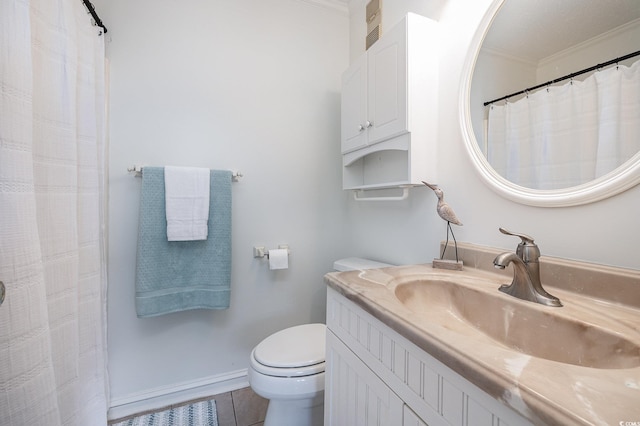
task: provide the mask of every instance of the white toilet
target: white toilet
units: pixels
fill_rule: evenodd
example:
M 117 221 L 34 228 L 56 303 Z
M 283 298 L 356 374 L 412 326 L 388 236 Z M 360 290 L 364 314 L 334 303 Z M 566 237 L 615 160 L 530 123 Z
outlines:
M 251 387 L 255 393 L 269 400 L 264 426 L 322 426 L 324 411 L 325 346 L 326 330 L 325 324 L 306 324 L 288 328 L 275 333 L 266 338 L 255 347 L 251 353 L 248 377 Z M 391 265 L 359 258 L 347 258 L 334 262 L 335 271 L 359 270 L 385 267 Z

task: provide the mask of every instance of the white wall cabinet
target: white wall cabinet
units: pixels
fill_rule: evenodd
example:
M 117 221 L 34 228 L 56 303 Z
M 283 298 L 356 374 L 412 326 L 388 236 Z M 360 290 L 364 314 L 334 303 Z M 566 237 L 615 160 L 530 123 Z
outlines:
M 373 45 L 343 76 L 342 130 L 343 134 L 342 152 L 347 153 L 385 140 L 408 131 L 407 108 L 407 38 L 403 26 L 396 28 Z
M 368 134 L 367 126 L 372 126 L 368 120 L 367 104 L 368 100 L 367 93 L 368 89 L 367 82 L 367 61 L 368 55 L 364 54 L 342 75 L 341 119 L 341 148 L 343 154 L 367 146 L 368 140 L 367 136 Z
M 437 23 L 427 18 L 409 13 L 404 19 L 383 36 L 342 75 L 341 131 L 343 162 L 343 181 L 345 189 L 371 189 L 413 184 L 420 184 L 420 180 L 436 181 L 437 111 L 438 66 L 437 57 Z
M 529 421 L 505 405 L 496 400 L 368 313 L 333 289 L 328 287 L 327 298 L 327 349 L 325 393 L 325 426 L 384 424 L 388 425 L 419 426 L 430 425 L 455 426 L 532 425 Z

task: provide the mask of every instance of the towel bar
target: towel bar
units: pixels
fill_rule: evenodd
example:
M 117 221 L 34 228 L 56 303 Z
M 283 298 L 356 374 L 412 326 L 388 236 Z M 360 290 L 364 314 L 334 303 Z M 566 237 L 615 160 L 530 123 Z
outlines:
M 132 166 L 127 168 L 127 171 L 134 174 L 135 177 L 141 177 L 144 166 L 134 165 Z M 234 182 L 238 182 L 243 176 L 242 172 L 237 171 L 233 171 L 232 174 L 232 181 Z
M 378 197 L 364 197 L 358 196 L 359 192 L 360 194 L 364 193 L 364 190 L 353 190 L 353 197 L 355 201 L 401 201 L 407 199 L 409 194 L 409 190 L 413 185 L 403 185 L 398 188 L 403 190 L 402 194 L 398 196 L 394 196 L 384 197 L 386 196 Z

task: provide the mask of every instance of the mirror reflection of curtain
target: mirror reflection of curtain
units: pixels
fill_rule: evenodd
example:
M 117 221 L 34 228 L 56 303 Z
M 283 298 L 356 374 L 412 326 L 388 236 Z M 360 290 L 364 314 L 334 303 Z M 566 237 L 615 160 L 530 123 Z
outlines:
M 574 81 L 540 90 L 517 101 L 490 107 L 488 122 L 488 161 L 498 173 L 510 181 L 524 187 L 540 189 L 556 189 L 576 186 L 602 176 L 614 170 L 640 151 L 640 60 L 629 67 L 625 66 L 614 67 L 594 73 L 583 81 Z
M 80 0 L 1 0 L 0 8 L 0 278 L 7 286 L 6 298 L 0 309 L 0 425 L 103 426 L 107 423 L 107 390 L 105 362 L 105 283 L 103 227 L 104 223 L 104 136 L 105 102 L 104 39 L 93 26 Z

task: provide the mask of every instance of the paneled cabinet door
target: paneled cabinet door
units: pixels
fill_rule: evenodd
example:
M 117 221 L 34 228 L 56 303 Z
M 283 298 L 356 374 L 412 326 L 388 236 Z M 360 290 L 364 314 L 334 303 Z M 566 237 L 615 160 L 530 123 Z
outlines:
M 402 426 L 428 426 L 426 422 L 425 422 L 415 413 L 406 405 L 404 405 L 403 410 L 403 421 Z
M 408 95 L 407 90 L 407 33 L 408 29 L 406 25 L 398 25 L 374 44 L 368 51 L 367 75 L 368 89 L 367 116 L 368 145 L 383 141 L 408 131 L 407 114 Z
M 407 25 L 398 25 L 380 39 L 343 74 L 342 79 L 341 126 L 342 152 L 347 153 L 391 138 L 408 131 L 407 106 L 408 101 L 407 84 Z
M 367 142 L 367 56 L 365 53 L 342 76 L 341 124 L 342 153 L 353 151 L 365 147 Z
M 325 426 L 340 426 L 349 425 L 358 426 L 381 425 L 402 425 L 403 419 L 403 403 L 397 395 L 383 382 L 350 350 L 331 332 L 327 332 L 327 351 L 325 385 Z

